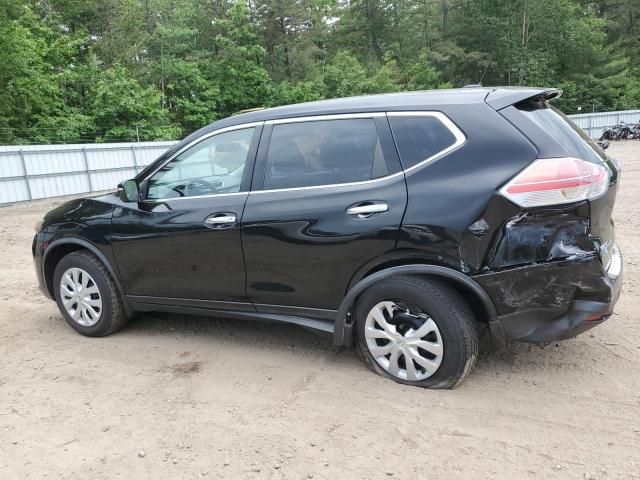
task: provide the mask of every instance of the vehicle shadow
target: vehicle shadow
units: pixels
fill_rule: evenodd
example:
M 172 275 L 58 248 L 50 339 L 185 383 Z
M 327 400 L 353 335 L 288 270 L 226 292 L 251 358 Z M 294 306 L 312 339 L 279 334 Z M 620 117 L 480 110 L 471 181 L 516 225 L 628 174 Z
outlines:
M 335 350 L 332 344 L 332 336 L 327 333 L 306 329 L 297 325 L 273 321 L 227 319 L 223 318 L 164 313 L 154 313 L 138 313 L 121 333 L 152 335 L 165 335 L 163 334 L 205 336 L 209 337 L 214 341 L 241 343 L 263 344 L 269 346 L 276 344 L 287 344 L 322 351 L 328 351 Z
M 327 333 L 308 329 L 297 325 L 273 321 L 229 319 L 153 312 L 137 314 L 119 334 L 143 337 L 164 336 L 177 336 L 183 339 L 187 339 L 192 336 L 200 339 L 204 338 L 213 351 L 218 347 L 227 346 L 242 348 L 263 353 L 278 352 L 287 356 L 294 362 L 302 357 L 322 357 L 332 362 L 338 362 L 347 368 L 366 369 L 354 348 L 334 347 L 332 335 Z
M 293 358 L 302 352 L 306 355 L 328 355 L 338 361 L 364 367 L 354 348 L 334 347 L 330 334 L 306 329 L 297 325 L 270 321 L 228 319 L 164 313 L 144 313 L 136 316 L 120 334 L 141 336 L 168 335 L 207 337 L 207 341 L 212 341 L 212 348 L 222 344 L 244 346 L 250 345 L 252 349 L 275 350 L 289 350 Z M 487 334 L 481 335 L 475 375 L 487 375 L 494 376 L 507 373 L 516 375 L 520 372 L 525 375 L 537 370 L 542 371 L 552 365 L 556 368 L 571 368 L 580 362 L 583 355 L 584 342 L 567 341 L 542 346 L 526 344 L 511 343 L 498 350 L 493 347 Z

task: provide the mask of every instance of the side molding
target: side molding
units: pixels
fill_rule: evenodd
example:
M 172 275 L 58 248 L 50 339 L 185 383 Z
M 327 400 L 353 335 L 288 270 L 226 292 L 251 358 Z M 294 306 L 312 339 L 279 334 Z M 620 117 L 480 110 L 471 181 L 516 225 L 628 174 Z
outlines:
M 489 325 L 493 336 L 501 334 L 494 329 L 501 324 L 496 320 L 497 314 L 494 304 L 484 289 L 471 277 L 450 268 L 440 266 L 419 264 L 411 264 L 388 268 L 372 274 L 362 279 L 350 289 L 340 304 L 336 318 L 334 332 L 334 346 L 351 345 L 353 341 L 353 321 L 347 324 L 347 318 L 358 295 L 371 285 L 386 278 L 399 275 L 409 275 L 413 274 L 438 276 L 447 278 L 462 284 L 474 292 L 482 302 L 489 315 Z
M 113 279 L 120 294 L 125 311 L 129 317 L 133 315 L 133 310 L 129 301 L 123 290 L 120 280 L 107 258 L 92 244 L 86 240 L 74 237 L 65 237 L 60 239 L 56 240 L 49 244 L 43 255 L 42 264 L 42 275 L 46 282 L 45 270 L 47 255 L 56 247 L 65 244 L 76 244 L 90 251 L 101 261 Z

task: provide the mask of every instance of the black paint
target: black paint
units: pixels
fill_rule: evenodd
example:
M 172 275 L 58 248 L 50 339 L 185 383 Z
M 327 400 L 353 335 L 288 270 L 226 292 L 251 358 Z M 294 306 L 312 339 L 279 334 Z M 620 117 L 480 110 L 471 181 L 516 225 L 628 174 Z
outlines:
M 194 133 L 138 175 L 143 199 L 138 202 L 125 202 L 115 194 L 70 201 L 48 213 L 32 247 L 41 289 L 51 297 L 53 269 L 63 254 L 88 245 L 109 267 L 132 310 L 157 310 L 289 321 L 326 331 L 329 318 L 336 318 L 335 341 L 339 344 L 350 344 L 351 307 L 368 279 L 397 273 L 439 276 L 460 290 L 494 334 L 525 341 L 548 341 L 573 335 L 599 322 L 584 323 L 594 312 L 609 315 L 620 291 L 621 278 L 613 282 L 604 271 L 615 242 L 612 215 L 619 175 L 616 164 L 608 159 L 612 179 L 608 193 L 598 200 L 562 206 L 523 210 L 496 194 L 500 187 L 544 152 L 553 154 L 554 145 L 538 146 L 545 133 L 537 131 L 529 138 L 520 131 L 527 126 L 510 106 L 498 113 L 485 101 L 489 88 L 424 94 L 416 93 L 330 101 L 273 109 L 225 119 Z M 403 174 L 386 117 L 375 119 L 390 176 L 385 180 L 326 188 L 262 191 L 265 158 L 271 127 L 258 128 L 241 194 L 161 201 L 144 201 L 145 176 L 187 143 L 218 128 L 285 117 L 392 110 L 434 110 L 444 112 L 468 137 L 462 147 L 423 167 Z M 363 201 L 388 203 L 388 211 L 364 219 L 345 214 L 347 208 Z M 204 222 L 211 214 L 236 214 L 237 222 L 224 228 L 208 228 Z M 507 90 L 493 96 L 497 106 L 529 92 L 517 94 Z

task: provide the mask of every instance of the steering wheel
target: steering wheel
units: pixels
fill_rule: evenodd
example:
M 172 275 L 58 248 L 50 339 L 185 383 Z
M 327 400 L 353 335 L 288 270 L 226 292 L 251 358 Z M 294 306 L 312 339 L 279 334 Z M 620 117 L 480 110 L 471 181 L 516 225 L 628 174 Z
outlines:
M 205 180 L 200 179 L 191 181 L 185 186 L 184 195 L 188 197 L 188 196 L 192 196 L 211 193 L 218 192 L 218 186 Z

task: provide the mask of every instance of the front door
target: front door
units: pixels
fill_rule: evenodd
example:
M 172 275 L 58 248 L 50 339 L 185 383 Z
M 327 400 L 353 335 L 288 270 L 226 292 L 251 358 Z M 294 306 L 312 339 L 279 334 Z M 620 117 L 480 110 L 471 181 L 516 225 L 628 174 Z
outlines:
M 142 201 L 136 204 L 123 202 L 113 213 L 112 243 L 119 271 L 127 294 L 138 297 L 155 297 L 159 303 L 172 303 L 166 299 L 179 299 L 173 303 L 184 304 L 184 299 L 212 301 L 219 307 L 224 307 L 225 302 L 246 302 L 245 286 L 246 280 L 240 233 L 240 224 L 247 197 L 261 125 L 206 135 L 175 156 L 147 178 L 141 180 Z M 150 298 L 137 298 L 149 302 Z
M 337 308 L 355 272 L 372 260 L 394 249 L 406 204 L 406 187 L 385 114 L 355 114 L 305 118 L 266 122 L 259 150 L 252 189 L 248 199 L 242 221 L 243 246 L 247 271 L 247 293 L 259 311 L 327 315 Z M 300 307 L 316 311 L 305 313 Z

